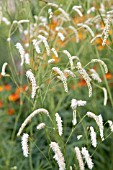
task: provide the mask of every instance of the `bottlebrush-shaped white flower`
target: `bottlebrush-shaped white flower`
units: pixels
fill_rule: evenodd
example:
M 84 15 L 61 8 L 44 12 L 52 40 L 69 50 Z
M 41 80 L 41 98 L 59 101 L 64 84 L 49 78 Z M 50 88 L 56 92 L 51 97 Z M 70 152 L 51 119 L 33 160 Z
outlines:
M 30 60 L 29 53 L 25 53 L 25 63 L 29 65 L 30 65 Z
M 87 164 L 89 169 L 92 169 L 94 165 L 91 158 L 89 153 L 87 149 L 84 147 L 82 147 L 82 151 L 81 152 L 86 161 Z
M 106 88 L 103 87 L 102 89 L 104 93 L 104 106 L 106 106 L 108 97 L 107 96 L 107 92 Z
M 74 111 L 77 107 L 78 106 L 85 106 L 87 102 L 85 101 L 73 99 L 71 101 L 71 107 Z
M 80 170 L 84 170 L 85 169 L 84 164 L 81 153 L 79 147 L 75 147 L 75 151 L 76 155 L 79 165 Z
M 22 148 L 23 152 L 23 155 L 26 157 L 28 157 L 29 152 L 28 151 L 28 138 L 30 136 L 26 133 L 24 133 L 21 139 Z
M 55 67 L 53 67 L 52 70 L 56 72 L 58 74 L 59 74 L 63 83 L 65 91 L 68 92 L 67 79 L 64 74 L 60 69 L 61 68 Z
M 96 132 L 95 132 L 93 127 L 91 125 L 90 130 L 90 135 L 93 148 L 94 147 L 98 146 L 97 145 Z
M 56 118 L 57 125 L 58 131 L 60 136 L 62 136 L 63 132 L 62 124 L 62 120 L 58 113 L 55 114 Z
M 38 124 L 36 128 L 39 130 L 45 128 L 46 124 L 45 126 L 45 123 L 42 123 Z
M 84 68 L 83 69 L 80 62 L 77 62 L 77 66 L 75 67 L 78 69 L 79 75 L 80 73 L 86 82 L 88 87 L 89 93 L 89 97 L 93 96 L 92 95 L 92 87 L 90 81 L 91 83 L 91 79 Z
M 80 26 L 87 29 L 92 36 L 93 38 L 94 36 L 94 34 L 92 30 L 88 25 L 80 23 L 81 24 L 77 24 L 77 26 Z
M 70 20 L 68 13 L 63 10 L 62 8 L 58 8 L 58 9 L 69 22 Z
M 9 64 L 5 62 L 2 67 L 2 70 L 1 75 L 3 76 L 7 76 L 6 71 L 5 73 L 6 67 L 6 66 Z
M 76 110 L 73 110 L 73 118 L 72 122 L 74 126 L 78 123 L 77 122 Z
M 111 132 L 113 132 L 113 122 L 110 120 L 108 120 L 108 121 L 110 128 Z
M 79 100 L 77 101 L 76 99 L 72 99 L 71 102 L 71 107 L 73 110 L 73 120 L 72 121 L 73 125 L 76 125 L 77 123 L 76 112 L 77 106 L 82 106 L 86 105 L 86 101 Z
M 104 40 L 103 38 L 102 46 L 105 46 L 107 39 L 109 35 L 110 24 L 111 20 L 110 15 L 108 15 L 106 20 L 105 23 L 105 27 L 102 34 L 104 35 Z
M 48 62 L 48 64 L 54 63 L 55 61 L 55 59 L 49 59 Z
M 60 32 L 58 32 L 57 36 L 58 34 L 58 36 L 61 40 L 62 41 L 66 40 L 65 39 L 65 36 Z
M 39 42 L 35 39 L 32 40 L 32 41 L 35 49 L 38 54 L 40 54 L 41 50 L 40 52 Z
M 38 38 L 43 41 L 45 47 L 47 52 L 47 55 L 50 56 L 50 50 L 49 45 L 47 41 L 46 37 L 42 36 L 43 35 L 38 35 Z
M 25 51 L 21 44 L 19 43 L 18 43 L 15 45 L 16 47 L 19 51 L 21 58 L 21 67 L 24 63 L 25 55 Z
M 56 48 L 52 48 L 51 50 L 54 54 L 56 58 L 57 57 L 58 59 L 58 54 L 56 50 L 54 49 Z
M 22 132 L 26 125 L 30 122 L 33 117 L 42 112 L 43 113 L 44 113 L 48 116 L 49 116 L 49 112 L 45 109 L 43 108 L 39 108 L 41 109 L 38 109 L 32 112 L 25 120 L 22 124 L 17 134 L 17 136 L 20 136 Z
M 104 139 L 103 129 L 104 131 L 104 129 L 102 116 L 100 115 L 98 115 L 98 116 L 91 112 L 87 112 L 86 115 L 91 118 L 93 118 L 96 122 L 99 128 L 100 134 L 100 136 L 103 142 Z
M 82 12 L 79 10 L 80 9 L 75 6 L 74 7 L 73 5 L 72 10 L 76 11 L 79 15 L 81 18 L 83 16 Z
M 62 31 L 66 36 L 67 33 L 65 29 L 65 28 L 62 27 L 62 26 L 58 26 L 54 29 L 59 32 L 61 29 L 61 33 Z
M 72 26 L 69 26 L 69 27 L 75 34 L 77 44 L 79 42 L 79 38 L 77 30 Z
M 52 149 L 55 154 L 53 158 L 57 161 L 59 168 L 59 170 L 65 170 L 65 162 L 64 157 L 60 149 L 59 145 L 55 142 L 51 142 L 50 145 L 51 150 Z
M 98 74 L 94 69 L 90 69 L 91 73 L 92 72 L 91 76 L 94 80 L 98 81 L 98 83 L 102 82 L 102 81 Z
M 92 58 L 91 63 L 97 62 L 101 64 L 102 64 L 103 68 L 104 66 L 105 73 L 108 73 L 108 69 L 106 64 L 100 59 L 93 59 Z
M 66 74 L 74 78 L 77 76 L 71 71 L 72 70 L 66 69 L 64 70 L 64 74 Z
M 75 67 L 74 66 L 73 60 L 70 53 L 66 50 L 63 50 L 63 53 L 67 55 L 68 58 L 70 63 L 71 69 L 72 71 Z
M 26 75 L 29 79 L 31 83 L 32 87 L 31 99 L 32 98 L 34 98 L 36 94 L 36 80 L 34 75 L 31 70 L 28 70 L 26 73 Z
M 102 36 L 102 34 L 98 34 L 100 35 L 96 35 L 90 42 L 92 44 L 97 38 L 101 38 Z

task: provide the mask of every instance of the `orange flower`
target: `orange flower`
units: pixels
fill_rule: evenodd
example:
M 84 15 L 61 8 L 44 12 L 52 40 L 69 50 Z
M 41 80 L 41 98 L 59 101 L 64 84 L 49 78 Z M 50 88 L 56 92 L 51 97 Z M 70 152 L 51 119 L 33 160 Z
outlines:
M 22 87 L 16 88 L 16 92 L 14 93 L 19 94 L 22 92 L 26 90 L 26 86 L 24 86 Z
M 13 115 L 15 111 L 14 109 L 8 109 L 8 113 L 7 111 L 8 115 Z
M 0 92 L 4 90 L 3 86 L 0 86 Z
M 82 79 L 78 82 L 78 86 L 81 87 L 86 86 L 86 81 L 83 79 Z
M 106 75 L 106 79 L 112 79 L 112 74 L 111 73 L 107 73 Z
M 11 90 L 11 86 L 9 84 L 5 84 L 7 85 L 4 85 L 4 89 L 8 91 Z
M 0 108 L 4 107 L 3 106 L 3 102 L 1 100 L 0 102 Z
M 20 94 L 12 93 L 14 94 L 12 94 L 8 97 L 9 101 L 14 101 L 14 102 L 18 100 L 20 98 Z

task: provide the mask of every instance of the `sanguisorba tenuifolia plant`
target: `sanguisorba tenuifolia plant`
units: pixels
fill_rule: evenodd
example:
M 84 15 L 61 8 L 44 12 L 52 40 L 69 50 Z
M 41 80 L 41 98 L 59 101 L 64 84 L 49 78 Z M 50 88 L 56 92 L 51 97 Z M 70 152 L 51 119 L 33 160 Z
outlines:
M 110 93 L 109 87 L 106 80 L 106 86 L 103 86 L 103 79 L 102 75 L 108 74 L 108 67 L 104 61 L 99 58 L 99 55 L 95 55 L 85 66 L 80 56 L 76 56 L 68 47 L 68 43 L 72 44 L 74 39 L 74 46 L 78 45 L 83 42 L 80 38 L 80 30 L 84 29 L 82 37 L 83 37 L 87 34 L 90 38 L 89 42 L 94 43 L 100 37 L 103 46 L 107 45 L 107 40 L 109 36 L 109 31 L 112 20 L 113 12 L 111 11 L 106 12 L 100 8 L 101 15 L 97 15 L 90 19 L 90 13 L 96 11 L 95 7 L 88 8 L 87 14 L 89 17 L 87 20 L 84 19 L 82 6 L 74 6 L 70 5 L 71 13 L 64 9 L 60 5 L 52 3 L 47 3 L 38 14 L 33 16 L 33 20 L 27 19 L 15 20 L 11 23 L 3 16 L 1 21 L 10 27 L 9 35 L 7 40 L 11 49 L 12 37 L 15 32 L 14 28 L 18 29 L 21 38 L 16 42 L 14 47 L 18 54 L 20 64 L 19 66 L 22 71 L 22 77 L 27 83 L 27 89 L 25 93 L 27 99 L 31 105 L 31 110 L 26 110 L 27 115 L 23 122 L 17 117 L 15 126 L 19 127 L 17 134 L 17 137 L 21 136 L 21 140 L 23 155 L 26 157 L 30 157 L 30 168 L 33 170 L 31 150 L 28 143 L 33 143 L 37 147 L 33 133 L 36 133 L 32 126 L 32 136 L 31 133 L 31 124 L 38 116 L 40 122 L 36 127 L 39 133 L 45 132 L 45 138 L 47 138 L 48 149 L 48 153 L 47 155 L 39 149 L 40 153 L 38 151 L 37 156 L 41 153 L 49 164 L 49 169 L 70 170 L 78 169 L 83 170 L 86 168 L 92 169 L 96 165 L 93 161 L 93 156 L 95 152 L 100 145 L 111 133 L 107 136 L 104 135 L 104 126 L 107 122 L 112 133 L 113 131 L 113 123 L 110 119 L 104 124 L 104 119 L 101 114 L 87 110 L 87 112 L 83 117 L 79 117 L 79 107 L 84 109 L 89 101 L 84 100 L 78 96 L 74 96 L 71 86 L 73 82 L 77 85 L 77 80 L 82 79 L 87 86 L 87 96 L 93 100 L 93 86 L 97 86 L 103 91 L 104 97 L 104 104 L 106 107 L 108 96 L 112 104 L 112 97 Z M 71 139 L 76 130 L 79 125 L 83 125 L 85 119 L 90 119 L 90 125 L 86 128 L 84 133 L 79 135 L 78 140 L 82 141 L 84 134 L 89 138 L 90 143 L 85 143 L 81 142 L 81 144 L 76 143 L 76 138 L 72 146 L 71 151 L 74 155 L 69 163 L 67 156 L 68 144 L 70 144 Z M 68 107 L 70 117 L 73 117 L 69 125 L 71 130 L 65 138 L 65 126 L 67 126 L 65 116 L 61 117 L 62 103 L 67 97 L 69 98 Z M 7 66 L 12 71 L 8 63 L 3 63 L 1 75 L 4 76 L 10 76 L 17 85 L 22 84 L 21 77 L 18 77 L 21 82 L 18 82 L 12 72 L 11 73 L 7 72 Z M 74 20 L 74 16 L 78 17 L 81 21 L 76 23 Z M 57 94 L 61 97 L 61 101 L 56 100 Z M 101 22 L 106 23 L 102 31 Z M 100 31 L 98 35 L 94 35 L 96 31 Z M 98 65 L 100 66 L 100 70 L 98 74 Z M 98 28 L 95 32 L 96 27 L 98 22 Z M 13 137 L 16 133 L 14 128 Z M 52 99 L 50 103 L 46 100 Z M 12 61 L 14 65 L 14 60 L 12 56 Z M 81 90 L 76 87 L 75 90 Z M 90 134 L 88 136 L 88 128 Z M 92 26 L 95 26 L 94 31 Z M 100 139 L 97 138 L 100 134 Z M 99 75 L 100 71 L 103 73 Z M 56 163 L 52 160 L 55 159 Z M 55 104 L 53 109 L 53 103 Z M 92 147 L 94 148 L 92 153 Z M 17 72 L 16 66 L 15 71 Z M 97 49 L 96 52 L 98 54 Z

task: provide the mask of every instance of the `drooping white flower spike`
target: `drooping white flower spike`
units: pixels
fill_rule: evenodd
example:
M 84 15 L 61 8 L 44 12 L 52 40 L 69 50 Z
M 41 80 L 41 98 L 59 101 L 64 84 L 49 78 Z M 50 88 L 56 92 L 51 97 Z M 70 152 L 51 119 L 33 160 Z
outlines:
M 75 151 L 76 155 L 79 165 L 80 170 L 85 170 L 84 162 L 83 161 L 81 153 L 79 147 L 75 147 Z
M 71 107 L 73 110 L 73 120 L 72 121 L 73 125 L 76 125 L 77 124 L 76 111 L 76 110 L 78 106 L 82 106 L 86 105 L 86 101 L 79 100 L 73 99 L 71 101 Z
M 96 132 L 95 132 L 93 127 L 91 125 L 90 129 L 90 133 L 91 141 L 93 147 L 96 147 L 97 145 Z
M 23 155 L 26 157 L 28 157 L 29 152 L 28 149 L 28 139 L 29 135 L 26 133 L 24 133 L 21 139 L 22 149 L 23 151 Z
M 86 115 L 89 117 L 94 119 L 97 124 L 99 128 L 100 134 L 100 136 L 103 142 L 104 139 L 104 133 L 103 135 L 104 128 L 103 123 L 103 119 L 101 115 L 98 115 L 98 116 L 91 112 L 87 112 Z
M 26 73 L 26 75 L 29 79 L 31 83 L 32 87 L 31 99 L 32 98 L 34 98 L 36 94 L 36 88 L 37 90 L 36 85 L 36 80 L 34 75 L 31 70 L 28 70 Z
M 51 150 L 52 149 L 55 154 L 53 158 L 57 161 L 59 168 L 59 170 L 65 170 L 65 162 L 64 157 L 60 149 L 59 145 L 55 142 L 51 142 L 50 145 Z
M 63 133 L 62 120 L 58 113 L 56 113 L 55 116 L 56 116 L 57 128 L 60 136 L 62 136 Z
M 44 128 L 45 128 L 46 124 L 45 126 L 45 123 L 41 123 L 39 124 L 38 124 L 36 128 L 38 129 L 36 130 L 40 130 Z
M 21 44 L 20 43 L 16 43 L 16 45 L 15 45 L 19 52 L 21 57 L 21 67 L 24 63 L 25 57 L 25 51 Z
M 49 116 L 49 112 L 45 109 L 43 108 L 39 108 L 41 109 L 38 109 L 32 112 L 25 120 L 22 124 L 17 134 L 17 136 L 20 136 L 22 132 L 26 125 L 30 122 L 33 117 L 42 112 L 43 113 L 44 113 L 48 116 Z
M 84 158 L 85 159 L 89 169 L 92 169 L 94 165 L 91 158 L 89 153 L 87 149 L 84 147 L 82 147 L 82 151 L 81 152 Z
M 2 67 L 2 71 L 1 74 L 3 77 L 8 76 L 10 75 L 6 74 L 6 70 L 5 72 L 6 68 L 6 66 L 9 64 L 5 62 Z

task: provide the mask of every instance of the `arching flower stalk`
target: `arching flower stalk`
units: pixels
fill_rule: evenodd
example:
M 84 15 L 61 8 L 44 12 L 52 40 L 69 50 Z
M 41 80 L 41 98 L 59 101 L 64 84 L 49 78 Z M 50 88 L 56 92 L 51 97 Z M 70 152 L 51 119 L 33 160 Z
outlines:
M 44 113 L 48 116 L 49 116 L 49 112 L 45 109 L 43 108 L 39 108 L 41 109 L 38 109 L 32 112 L 25 120 L 22 124 L 17 134 L 17 136 L 20 136 L 22 132 L 26 125 L 30 122 L 33 117 L 42 112 L 43 113 Z
M 9 64 L 5 62 L 2 67 L 2 71 L 1 74 L 3 77 L 8 76 L 10 75 L 6 74 L 6 70 L 5 72 L 6 68 L 6 66 Z
M 94 119 L 97 124 L 99 128 L 100 134 L 100 136 L 103 142 L 104 139 L 104 133 L 103 135 L 104 128 L 103 123 L 103 119 L 101 115 L 98 115 L 98 116 L 91 112 L 87 112 L 86 115 L 89 117 Z
M 60 75 L 60 79 L 63 83 L 65 91 L 66 92 L 68 92 L 67 79 L 64 74 L 60 69 L 60 68 L 57 67 L 53 67 L 52 70 L 56 72 L 56 73 Z
M 97 83 L 101 83 L 102 81 L 98 74 L 94 69 L 90 69 L 91 75 L 91 77 L 95 80 L 99 82 Z
M 67 55 L 68 58 L 70 63 L 71 69 L 72 71 L 75 67 L 74 66 L 73 60 L 70 53 L 66 50 L 63 50 L 63 53 Z
M 98 62 L 99 63 L 104 67 L 105 73 L 108 73 L 108 69 L 106 64 L 100 59 L 92 59 L 91 62 L 92 63 Z

